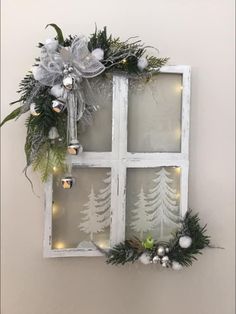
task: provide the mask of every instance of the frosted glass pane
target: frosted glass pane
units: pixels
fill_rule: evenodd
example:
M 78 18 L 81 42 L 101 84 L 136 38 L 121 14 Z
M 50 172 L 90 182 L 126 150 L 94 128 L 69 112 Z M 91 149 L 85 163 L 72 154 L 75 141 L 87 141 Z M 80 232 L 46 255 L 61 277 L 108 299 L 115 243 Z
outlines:
M 181 146 L 181 116 L 182 76 L 178 74 L 159 74 L 154 76 L 147 82 L 140 80 L 131 79 L 129 83 L 129 94 L 128 101 L 129 105 L 128 110 L 128 151 L 133 152 L 180 152 Z
M 111 194 L 110 177 L 110 168 L 84 168 L 74 167 L 72 170 L 72 175 L 75 181 L 71 189 L 63 189 L 60 181 L 61 177 L 54 177 L 53 188 L 53 202 L 54 200 L 52 218 L 52 246 L 54 249 L 59 248 L 89 248 L 94 249 L 92 241 L 103 247 L 109 247 L 110 227 L 110 198 Z
M 179 207 L 180 203 L 180 173 L 181 169 L 177 167 L 159 167 L 157 168 L 145 168 L 140 169 L 136 168 L 128 169 L 127 176 L 127 186 L 126 231 L 126 238 L 131 238 L 135 236 L 143 240 L 146 236 L 151 235 L 156 239 L 161 240 L 168 240 L 172 232 L 179 227 L 180 211 Z
M 112 76 L 108 77 L 104 75 L 103 76 L 89 80 L 90 88 L 86 87 L 86 91 L 90 91 L 87 98 L 91 104 L 94 104 L 99 107 L 95 113 L 91 124 L 88 128 L 84 129 L 80 129 L 79 140 L 83 147 L 85 151 L 94 151 L 98 152 L 103 151 L 111 151 L 112 131 Z

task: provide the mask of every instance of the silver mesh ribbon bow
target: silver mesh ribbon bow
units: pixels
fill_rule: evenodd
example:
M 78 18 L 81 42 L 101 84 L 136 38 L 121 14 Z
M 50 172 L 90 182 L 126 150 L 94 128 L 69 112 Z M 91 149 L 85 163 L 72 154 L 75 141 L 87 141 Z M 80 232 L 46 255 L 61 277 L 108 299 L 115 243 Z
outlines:
M 63 93 L 63 99 L 65 100 L 68 113 L 68 137 L 69 143 L 74 144 L 78 143 L 77 134 L 77 121 L 80 120 L 83 115 L 85 108 L 85 96 L 81 84 L 82 78 L 92 78 L 101 74 L 105 69 L 104 65 L 100 62 L 89 52 L 87 40 L 85 36 L 75 37 L 72 43 L 71 47 L 59 47 L 58 51 L 46 48 L 47 46 L 42 47 L 40 63 L 37 69 L 37 80 L 42 84 L 48 86 L 61 85 L 65 87 Z

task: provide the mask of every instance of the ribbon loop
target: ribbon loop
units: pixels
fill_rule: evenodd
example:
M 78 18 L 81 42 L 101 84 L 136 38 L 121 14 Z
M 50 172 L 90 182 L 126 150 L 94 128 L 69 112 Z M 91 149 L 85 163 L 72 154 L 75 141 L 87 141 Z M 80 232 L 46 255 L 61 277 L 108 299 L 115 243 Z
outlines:
M 39 65 L 34 73 L 35 79 L 43 85 L 47 86 L 62 85 L 66 78 L 71 77 L 73 80 L 73 86 L 71 89 L 67 89 L 64 93 L 68 115 L 68 139 L 69 143 L 74 143 L 78 142 L 77 135 L 77 122 L 82 118 L 86 105 L 85 95 L 80 83 L 83 78 L 92 78 L 98 76 L 105 70 L 105 66 L 90 53 L 87 40 L 85 36 L 81 36 L 74 39 L 70 47 L 65 47 L 59 46 L 56 50 L 47 49 L 47 46 L 42 47 L 40 61 Z

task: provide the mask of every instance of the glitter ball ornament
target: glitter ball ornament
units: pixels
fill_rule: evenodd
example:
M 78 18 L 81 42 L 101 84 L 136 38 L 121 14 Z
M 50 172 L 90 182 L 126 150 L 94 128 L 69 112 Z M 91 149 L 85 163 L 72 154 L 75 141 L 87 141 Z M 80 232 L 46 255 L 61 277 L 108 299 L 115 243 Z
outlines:
M 30 111 L 33 116 L 38 116 L 40 113 L 36 111 L 36 104 L 34 103 L 33 102 L 30 106 Z
M 82 152 L 83 150 L 82 144 L 81 146 L 79 143 L 71 143 L 73 144 L 69 144 L 67 148 L 67 152 L 71 155 L 76 155 Z
M 73 78 L 70 76 L 66 76 L 63 80 L 63 84 L 66 89 L 68 90 L 72 90 L 73 88 Z
M 165 248 L 162 246 L 158 246 L 157 250 L 157 254 L 159 257 L 163 257 L 165 254 Z
M 173 261 L 172 264 L 172 269 L 178 271 L 183 269 L 183 266 L 179 263 L 175 261 Z
M 101 48 L 97 48 L 92 51 L 92 55 L 99 61 L 103 60 L 104 58 L 104 52 Z
M 59 113 L 63 110 L 64 110 L 65 105 L 64 104 L 63 102 L 57 99 L 55 100 L 53 100 L 52 103 L 52 108 L 55 112 Z
M 73 178 L 71 177 L 64 177 L 66 178 L 62 178 L 61 181 L 61 182 L 63 189 L 71 189 L 73 184 Z
M 150 257 L 147 253 L 143 253 L 139 258 L 139 260 L 141 263 L 146 265 L 151 263 L 151 261 Z
M 192 243 L 192 239 L 188 236 L 183 236 L 179 238 L 179 245 L 181 248 L 185 248 L 186 249 L 190 247 Z
M 148 66 L 148 62 L 146 58 L 147 57 L 141 57 L 138 59 L 137 66 L 140 71 L 142 71 Z

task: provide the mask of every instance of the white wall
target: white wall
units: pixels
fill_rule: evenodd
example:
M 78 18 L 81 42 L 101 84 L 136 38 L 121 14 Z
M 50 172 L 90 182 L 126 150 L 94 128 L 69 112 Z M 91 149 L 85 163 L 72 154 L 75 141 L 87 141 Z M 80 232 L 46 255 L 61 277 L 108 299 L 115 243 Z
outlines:
M 131 0 L 69 1 L 52 0 L 30 1 L 2 0 L 2 117 L 10 112 L 9 102 L 17 98 L 16 92 L 19 82 L 39 54 L 36 43 L 54 34 L 51 30 L 44 30 L 45 25 L 51 22 L 59 24 L 66 34 L 83 33 L 89 35 L 94 29 L 94 21 L 100 27 L 107 25 L 112 33 L 126 39 L 130 36 L 139 35 L 142 40 L 160 49 L 162 55 L 171 57 L 170 64 L 188 64 L 192 66 L 192 109 L 191 113 L 190 182 L 189 206 L 199 212 L 203 222 L 208 222 L 208 230 L 214 243 L 225 247 L 225 250 L 207 250 L 193 267 L 182 272 L 157 271 L 151 267 L 140 266 L 115 267 L 107 266 L 102 258 L 92 258 L 42 259 L 43 211 L 42 185 L 36 175 L 32 175 L 36 191 L 41 197 L 35 198 L 22 172 L 25 163 L 23 147 L 25 138 L 24 118 L 6 125 L 2 130 L 2 309 L 2 314 L 143 314 L 163 313 L 190 314 L 234 314 L 234 200 L 233 196 L 234 190 L 233 168 L 234 154 L 233 139 L 234 135 L 233 68 L 233 17 L 234 5 L 232 0 L 152 0 L 140 2 Z

